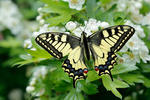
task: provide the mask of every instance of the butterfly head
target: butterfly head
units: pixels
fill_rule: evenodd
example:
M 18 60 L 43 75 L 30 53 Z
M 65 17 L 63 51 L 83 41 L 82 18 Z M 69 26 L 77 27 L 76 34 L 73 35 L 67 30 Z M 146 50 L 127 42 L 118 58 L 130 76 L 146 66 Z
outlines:
M 84 30 L 81 35 L 81 37 L 86 37 L 87 35 L 87 34 Z

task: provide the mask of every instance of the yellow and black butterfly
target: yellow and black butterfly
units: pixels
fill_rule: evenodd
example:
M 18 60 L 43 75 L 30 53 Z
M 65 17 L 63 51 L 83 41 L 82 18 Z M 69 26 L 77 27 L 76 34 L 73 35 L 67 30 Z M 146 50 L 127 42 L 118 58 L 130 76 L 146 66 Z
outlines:
M 114 26 L 106 28 L 96 32 L 91 35 L 87 37 L 86 38 L 86 33 L 83 31 L 81 35 L 81 38 L 76 36 L 73 36 L 68 34 L 57 32 L 51 32 L 43 33 L 37 36 L 35 40 L 42 47 L 46 50 L 53 56 L 60 59 L 68 55 L 67 59 L 64 62 L 62 66 L 65 72 L 66 72 L 70 75 L 69 76 L 73 78 L 73 84 L 75 88 L 75 84 L 76 80 L 81 79 L 85 79 L 88 72 L 88 68 L 86 67 L 85 60 L 90 60 L 91 56 L 94 61 L 94 68 L 97 72 L 99 76 L 103 74 L 109 74 L 112 80 L 113 80 L 110 69 L 111 70 L 116 61 L 116 52 L 120 50 L 135 32 L 135 30 L 133 27 L 126 25 L 117 25 L 119 26 Z

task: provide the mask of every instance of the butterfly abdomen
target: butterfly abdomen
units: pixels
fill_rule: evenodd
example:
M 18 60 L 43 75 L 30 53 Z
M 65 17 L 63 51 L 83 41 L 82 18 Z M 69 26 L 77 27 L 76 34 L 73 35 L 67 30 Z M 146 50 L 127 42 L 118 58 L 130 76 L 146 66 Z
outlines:
M 84 56 L 84 58 L 85 56 L 87 60 L 90 60 L 90 54 L 88 42 L 86 35 L 85 31 L 84 33 L 83 31 L 81 38 L 81 45 L 83 50 Z

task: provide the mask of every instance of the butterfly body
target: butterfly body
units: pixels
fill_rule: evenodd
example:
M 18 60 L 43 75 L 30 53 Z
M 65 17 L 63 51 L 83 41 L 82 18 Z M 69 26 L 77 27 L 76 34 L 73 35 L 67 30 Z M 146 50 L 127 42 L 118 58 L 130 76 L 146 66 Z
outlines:
M 42 47 L 46 50 L 53 56 L 60 59 L 64 57 L 64 56 L 68 56 L 66 60 L 64 62 L 62 66 L 62 67 L 66 73 L 68 73 L 69 76 L 73 78 L 73 84 L 75 88 L 75 84 L 76 80 L 81 79 L 85 79 L 88 72 L 88 70 L 87 65 L 85 61 L 90 59 L 91 58 L 92 58 L 94 62 L 94 66 L 93 66 L 96 72 L 97 72 L 99 76 L 105 74 L 111 75 L 110 76 L 112 80 L 111 70 L 116 62 L 116 57 L 117 59 L 116 52 L 117 52 L 121 49 L 134 33 L 135 31 L 136 30 L 132 27 L 127 25 L 117 25 L 119 26 L 114 26 L 106 28 L 96 32 L 91 35 L 87 37 L 85 32 L 82 32 L 81 37 L 73 36 L 68 34 L 55 32 L 51 32 L 43 33 L 37 36 L 35 40 Z

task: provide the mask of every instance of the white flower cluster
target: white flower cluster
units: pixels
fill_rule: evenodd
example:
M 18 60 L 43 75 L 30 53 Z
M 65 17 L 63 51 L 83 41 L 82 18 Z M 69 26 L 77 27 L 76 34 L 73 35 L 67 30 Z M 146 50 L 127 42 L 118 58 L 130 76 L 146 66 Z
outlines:
M 36 91 L 36 85 L 38 81 L 39 83 L 39 80 L 44 79 L 45 79 L 46 74 L 47 76 L 48 70 L 46 67 L 47 66 L 38 66 L 40 67 L 36 67 L 36 69 L 34 69 L 33 75 L 30 81 L 29 86 L 26 87 L 26 91 L 29 93 L 30 93 L 35 96 L 40 96 L 44 94 L 45 90 L 44 88 L 40 87 L 38 88 L 41 88 Z
M 123 61 L 127 61 L 126 63 L 130 64 L 129 61 L 129 59 L 131 63 L 132 62 L 135 66 L 135 64 L 140 62 L 140 58 L 145 63 L 148 61 L 150 61 L 150 57 L 148 48 L 147 47 L 144 42 L 139 38 L 144 38 L 145 36 L 145 35 L 144 31 L 140 25 L 145 25 L 149 25 L 150 27 L 150 21 L 148 21 L 150 18 L 150 13 L 146 14 L 146 16 L 145 16 L 141 14 L 140 15 L 140 10 L 142 7 L 142 2 L 144 1 L 140 0 L 118 0 L 117 5 L 118 11 L 125 11 L 130 14 L 130 17 L 132 21 L 138 24 L 140 24 L 138 25 L 134 24 L 130 21 L 129 20 L 124 24 L 134 27 L 136 31 L 135 32 L 135 33 L 127 43 L 123 49 L 121 50 L 123 51 L 127 51 L 128 49 L 133 53 L 126 55 L 128 54 L 124 54 L 123 57 L 120 58 L 125 60 Z M 148 2 L 148 0 L 145 0 L 145 2 Z
M 142 0 L 118 0 L 117 7 L 119 12 L 120 11 L 125 11 L 127 13 L 132 14 L 130 15 L 132 20 L 137 23 L 141 23 L 142 17 L 142 16 L 139 11 L 140 9 L 141 7 L 142 9 Z
M 0 0 L 0 31 L 6 28 L 10 29 L 13 34 L 17 34 L 21 32 L 23 29 L 23 27 L 21 23 L 22 21 L 21 22 L 22 17 L 16 5 L 10 0 Z
M 130 15 L 131 20 L 138 24 L 145 25 L 149 25 L 150 27 L 150 21 L 148 21 L 150 18 L 150 13 L 146 14 L 146 16 L 145 16 L 141 14 L 140 13 L 140 9 L 141 9 L 143 5 L 142 4 L 143 0 L 118 0 L 117 5 L 118 11 L 123 11 L 129 13 Z M 149 0 L 145 0 L 145 2 L 150 3 L 150 1 Z
M 141 26 L 139 25 L 135 25 L 130 21 L 129 20 L 124 24 L 129 25 L 135 28 L 136 32 L 135 30 L 135 33 L 127 43 L 121 51 L 126 52 L 128 49 L 132 52 L 128 54 L 124 54 L 122 58 L 121 56 L 120 59 L 122 59 L 124 63 L 129 64 L 136 65 L 136 63 L 140 63 L 140 60 L 141 58 L 144 63 L 147 63 L 147 61 L 150 61 L 150 58 L 149 51 L 146 45 L 145 44 L 140 38 L 144 38 L 145 36 L 145 34 Z
M 96 19 L 90 18 L 89 20 L 84 22 L 85 26 L 79 26 L 79 23 L 71 21 L 67 23 L 65 27 L 66 27 L 66 29 L 70 31 L 76 35 L 76 36 L 80 37 L 82 32 L 85 31 L 87 33 L 87 37 L 88 36 L 95 32 L 99 30 L 99 28 L 105 28 L 109 26 L 109 23 L 105 22 L 97 21 Z
M 85 0 L 62 0 L 68 2 L 69 3 L 69 7 L 73 9 L 80 10 L 82 9 L 82 6 L 85 2 Z
M 33 32 L 33 37 L 35 37 L 42 33 L 49 32 L 65 32 L 65 28 L 56 26 L 51 27 L 47 27 L 50 25 L 48 24 L 44 24 L 44 25 L 40 27 L 38 32 Z
M 41 6 L 39 9 L 38 7 L 38 12 L 39 14 L 36 18 L 36 19 L 39 23 L 40 25 L 44 25 L 45 21 L 43 18 L 44 15 L 42 11 L 42 10 Z

